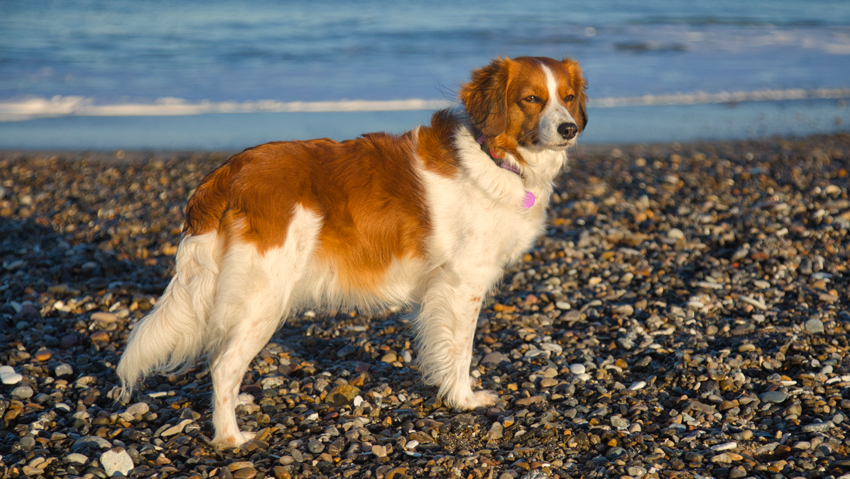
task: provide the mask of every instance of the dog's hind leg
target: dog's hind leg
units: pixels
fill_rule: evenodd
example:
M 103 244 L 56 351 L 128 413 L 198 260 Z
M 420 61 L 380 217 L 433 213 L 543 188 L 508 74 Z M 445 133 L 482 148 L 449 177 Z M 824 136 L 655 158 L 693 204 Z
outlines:
M 282 246 L 268 249 L 261 255 L 253 244 L 232 244 L 225 254 L 219 281 L 216 302 L 210 319 L 211 327 L 217 328 L 214 336 L 218 342 L 211 349 L 210 357 L 213 385 L 213 424 L 215 431 L 213 443 L 221 447 L 236 447 L 251 439 L 252 434 L 240 431 L 235 412 L 241 381 L 252 360 L 268 342 L 292 306 L 292 291 L 312 258 L 320 225 L 320 219 L 309 211 L 297 206 Z

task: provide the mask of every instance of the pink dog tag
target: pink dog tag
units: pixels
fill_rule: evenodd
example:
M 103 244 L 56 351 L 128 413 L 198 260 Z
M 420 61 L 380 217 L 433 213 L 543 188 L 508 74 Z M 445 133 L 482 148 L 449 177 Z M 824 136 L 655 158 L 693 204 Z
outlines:
M 536 199 L 535 195 L 531 192 L 527 191 L 523 199 L 522 206 L 524 208 L 531 208 L 535 203 Z

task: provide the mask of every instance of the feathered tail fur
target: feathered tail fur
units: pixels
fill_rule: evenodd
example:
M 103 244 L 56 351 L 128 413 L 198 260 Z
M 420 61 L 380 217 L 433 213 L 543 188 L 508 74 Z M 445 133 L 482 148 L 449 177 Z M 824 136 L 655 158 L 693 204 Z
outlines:
M 130 335 L 117 369 L 122 385 L 122 398 L 128 400 L 136 383 L 154 372 L 173 372 L 191 364 L 205 352 L 207 331 L 206 322 L 211 310 L 220 267 L 215 258 L 217 233 L 213 231 L 199 235 L 188 234 L 181 240 L 176 257 L 176 274 L 151 312 L 138 323 Z

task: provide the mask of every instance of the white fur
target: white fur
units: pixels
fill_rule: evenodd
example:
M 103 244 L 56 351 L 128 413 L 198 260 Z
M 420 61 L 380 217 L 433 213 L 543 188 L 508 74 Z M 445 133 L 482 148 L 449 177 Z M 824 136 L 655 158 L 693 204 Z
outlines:
M 206 351 L 206 318 L 212 306 L 220 266 L 215 258 L 218 246 L 215 233 L 184 237 L 179 245 L 176 257 L 176 273 L 151 312 L 137 325 L 130 335 L 117 370 L 122 382 L 123 396 L 127 399 L 137 381 L 155 371 L 165 372 L 174 371 L 192 363 Z
M 504 267 L 518 260 L 543 231 L 546 206 L 552 191 L 552 182 L 566 158 L 566 151 L 521 152 L 529 165 L 523 169 L 525 180 L 515 173 L 500 167 L 482 150 L 468 127 L 463 127 L 456 134 L 455 144 L 462 162 L 460 177 L 450 179 L 424 170 L 420 171 L 433 224 L 433 232 L 429 251 L 436 274 L 432 275 L 416 321 L 419 364 L 425 383 L 439 385 L 439 395 L 443 396 L 448 404 L 464 409 L 492 404 L 495 398 L 490 392 L 472 393 L 469 372 L 475 330 L 482 298 L 501 277 Z M 521 204 L 526 191 L 534 192 L 538 200 L 532 208 L 523 208 Z
M 219 244 L 215 233 L 183 238 L 177 257 L 177 274 L 155 310 L 135 328 L 118 370 L 125 386 L 131 387 L 137 379 L 159 369 L 172 367 L 206 352 L 210 361 L 214 388 L 213 407 L 214 442 L 224 446 L 237 446 L 252 436 L 239 430 L 235 413 L 241 379 L 251 360 L 267 343 L 284 318 L 293 311 L 308 308 L 333 308 L 342 305 L 372 308 L 403 304 L 420 305 L 414 322 L 417 334 L 418 360 L 425 382 L 439 386 L 439 393 L 449 405 L 465 410 L 494 403 L 496 396 L 487 391 L 473 392 L 469 372 L 476 324 L 484 296 L 500 278 L 505 266 L 518 260 L 542 232 L 554 178 L 566 160 L 565 150 L 523 149 L 522 176 L 497 166 L 481 149 L 467 124 L 457 130 L 455 143 L 461 167 L 457 177 L 449 178 L 426 170 L 420 161 L 417 166 L 432 227 L 426 259 L 397 258 L 374 293 L 341 288 L 336 266 L 315 255 L 323 218 L 297 205 L 283 245 L 260 254 L 252 245 L 232 242 L 224 253 L 216 253 Z M 538 200 L 532 208 L 521 207 L 525 192 L 532 191 Z
M 577 123 L 559 97 L 557 89 L 557 82 L 554 75 L 549 67 L 541 63 L 541 67 L 546 75 L 549 99 L 540 120 L 540 143 L 547 147 L 566 147 L 575 143 L 575 138 L 566 141 L 557 131 L 558 126 L 564 123 Z

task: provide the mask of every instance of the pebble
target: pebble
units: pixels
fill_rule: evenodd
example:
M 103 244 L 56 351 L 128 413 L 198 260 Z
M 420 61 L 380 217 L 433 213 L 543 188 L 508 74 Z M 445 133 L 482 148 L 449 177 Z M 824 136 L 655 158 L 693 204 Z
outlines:
M 823 323 L 820 319 L 816 318 L 812 318 L 805 322 L 805 327 L 806 331 L 812 334 L 822 334 L 824 331 L 824 327 Z
M 159 431 L 155 436 L 165 437 L 169 437 L 178 434 L 182 433 L 185 427 L 193 422 L 191 419 L 185 419 L 172 426 L 165 425 L 163 430 Z
M 361 391 L 358 388 L 347 384 L 341 384 L 334 387 L 328 394 L 325 402 L 337 406 L 341 406 L 351 404 Z
M 671 228 L 667 233 L 667 237 L 673 239 L 683 239 L 685 236 L 683 232 L 680 229 L 676 228 Z
M 144 415 L 148 413 L 150 409 L 149 404 L 142 402 L 137 402 L 127 407 L 125 411 L 121 415 L 125 420 L 130 421 L 134 419 L 136 415 Z
M 812 433 L 829 431 L 835 425 L 830 421 L 825 422 L 820 422 L 806 425 L 802 427 L 803 432 Z
M 729 442 L 725 443 L 719 444 L 711 447 L 711 450 L 717 452 L 722 451 L 726 451 L 734 449 L 738 447 L 737 443 L 735 442 Z
M 784 402 L 787 398 L 787 394 L 781 391 L 775 390 L 777 391 L 768 391 L 759 395 L 759 399 L 764 402 L 776 403 L 780 403 Z
M 511 358 L 505 354 L 499 351 L 492 351 L 494 352 L 487 353 L 482 359 L 479 364 L 488 368 L 495 368 L 507 363 L 508 365 L 511 361 Z
M 92 313 L 90 317 L 91 320 L 101 323 L 108 324 L 116 322 L 118 319 L 116 315 L 112 313 L 108 312 L 98 311 L 99 312 Z
M 313 312 L 288 319 L 250 366 L 240 391 L 247 400 L 237 410 L 240 425 L 258 436 L 239 449 L 213 451 L 210 409 L 211 374 L 200 361 L 183 374 L 154 375 L 139 383 L 130 404 L 117 403 L 115 368 L 130 330 L 155 304 L 173 270 L 187 196 L 223 158 L 205 153 L 162 160 L 141 152 L 138 162 L 97 161 L 96 154 L 0 153 L 4 195 L 0 202 L 0 250 L 5 251 L 0 276 L 1 362 L 22 378 L 0 388 L 0 417 L 14 437 L 2 461 L 19 475 L 109 477 L 107 455 L 126 455 L 136 467 L 125 473 L 140 477 L 341 477 L 345 478 L 464 477 L 522 478 L 555 477 L 799 477 L 840 475 L 845 418 L 850 402 L 841 395 L 850 382 L 850 350 L 843 339 L 850 331 L 844 251 L 850 227 L 848 192 L 850 136 L 837 135 L 798 139 L 623 147 L 617 156 L 577 148 L 571 171 L 557 179 L 548 232 L 509 272 L 479 313 L 471 372 L 473 388 L 493 390 L 498 399 L 493 407 L 457 412 L 424 383 L 415 363 L 415 337 L 406 310 Z M 11 392 L 24 385 L 33 391 L 26 400 Z
M 89 461 L 88 457 L 82 454 L 78 453 L 71 453 L 64 456 L 63 460 L 67 463 L 73 464 L 84 465 Z
M 611 426 L 620 429 L 628 428 L 630 424 L 628 420 L 625 419 L 618 416 L 612 416 L 610 419 Z
M 112 447 L 111 443 L 105 439 L 97 436 L 83 436 L 75 441 L 71 447 L 71 451 L 78 450 L 84 448 L 96 448 L 107 449 Z
M 55 367 L 54 372 L 55 376 L 60 377 L 73 375 L 73 369 L 71 365 L 65 363 L 61 363 Z
M 346 345 L 338 351 L 337 352 L 337 357 L 340 358 L 344 358 L 356 353 L 357 349 L 355 346 L 349 344 L 347 345 Z
M 106 472 L 107 476 L 113 476 L 117 473 L 124 476 L 128 476 L 130 472 L 134 469 L 134 462 L 128 453 L 122 448 L 118 447 L 109 450 L 100 455 L 100 461 L 101 465 Z
M 0 367 L 0 382 L 7 385 L 12 385 L 16 384 L 22 380 L 23 376 L 15 372 L 13 367 L 4 365 Z
M 10 395 L 13 397 L 24 400 L 28 399 L 32 397 L 34 393 L 33 389 L 28 385 L 21 385 L 11 390 Z

